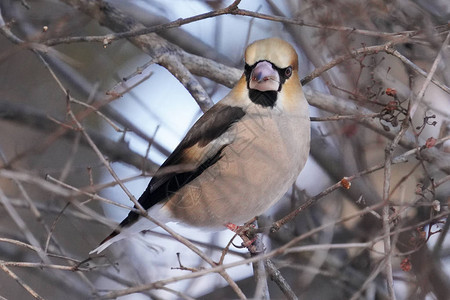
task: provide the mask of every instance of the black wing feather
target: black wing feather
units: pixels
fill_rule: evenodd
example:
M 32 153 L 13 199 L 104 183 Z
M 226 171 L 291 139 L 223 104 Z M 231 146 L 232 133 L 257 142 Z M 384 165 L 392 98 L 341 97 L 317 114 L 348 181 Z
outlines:
M 184 150 L 197 144 L 202 147 L 204 147 L 227 131 L 233 124 L 242 118 L 245 114 L 244 109 L 237 107 L 217 104 L 204 114 L 193 126 L 181 142 L 160 168 L 160 170 L 166 167 L 175 165 L 185 163 L 183 155 Z M 222 151 L 226 144 L 213 155 L 207 158 L 195 169 L 185 172 L 175 172 L 153 177 L 143 194 L 140 197 L 138 201 L 142 206 L 146 210 L 161 201 L 163 201 L 169 196 L 174 193 L 197 177 L 213 164 L 220 160 Z M 130 210 L 129 214 L 120 224 L 120 228 L 129 225 L 138 220 L 139 214 Z

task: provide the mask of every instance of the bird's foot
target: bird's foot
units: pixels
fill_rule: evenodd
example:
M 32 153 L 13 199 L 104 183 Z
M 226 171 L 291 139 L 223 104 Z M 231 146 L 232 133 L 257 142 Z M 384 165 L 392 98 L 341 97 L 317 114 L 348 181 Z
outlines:
M 240 246 L 236 245 L 235 246 L 235 247 L 240 248 L 248 248 L 251 253 L 253 253 L 254 249 L 254 242 L 255 242 L 257 238 L 255 230 L 255 226 L 253 223 L 253 219 L 252 221 L 245 224 L 245 225 L 241 226 L 231 223 L 227 223 L 225 226 L 232 231 L 236 233 L 242 240 L 243 241 Z
M 244 226 L 239 226 L 235 224 L 231 223 L 228 223 L 224 226 L 226 226 L 226 228 L 236 233 L 239 233 L 237 232 L 241 231 L 241 228 Z

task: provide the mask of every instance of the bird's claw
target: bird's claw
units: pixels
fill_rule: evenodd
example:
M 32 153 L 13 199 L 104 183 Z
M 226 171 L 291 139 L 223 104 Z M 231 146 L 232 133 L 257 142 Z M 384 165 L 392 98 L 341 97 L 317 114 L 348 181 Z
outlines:
M 254 245 L 253 245 L 257 238 L 254 231 L 255 227 L 255 225 L 251 223 L 246 223 L 245 225 L 241 226 L 232 223 L 228 223 L 227 222 L 226 227 L 237 234 L 242 240 L 243 241 L 240 246 L 233 243 L 233 245 L 237 248 L 241 249 L 242 248 L 248 248 L 250 252 L 252 252 L 254 247 Z

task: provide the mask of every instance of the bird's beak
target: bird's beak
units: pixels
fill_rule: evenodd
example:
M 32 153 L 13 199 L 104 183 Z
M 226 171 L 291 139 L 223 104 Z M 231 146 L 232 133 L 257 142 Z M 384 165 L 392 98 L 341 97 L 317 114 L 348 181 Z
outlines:
M 254 68 L 252 72 L 250 77 L 250 81 L 249 85 L 250 89 L 254 89 L 258 90 L 262 92 L 267 91 L 278 91 L 280 83 L 279 73 L 273 68 L 272 64 L 266 61 L 260 61 Z

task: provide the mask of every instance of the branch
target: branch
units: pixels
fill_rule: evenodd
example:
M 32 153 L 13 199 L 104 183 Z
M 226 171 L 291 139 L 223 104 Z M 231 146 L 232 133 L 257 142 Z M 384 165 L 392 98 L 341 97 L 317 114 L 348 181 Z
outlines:
M 426 79 L 422 87 L 417 96 L 416 100 L 411 108 L 410 113 L 411 118 L 414 116 L 415 112 L 422 100 L 426 90 L 436 71 L 438 65 L 442 57 L 442 55 L 445 49 L 446 49 L 450 39 L 450 32 L 449 32 L 440 49 L 434 61 L 430 71 L 428 75 L 427 74 Z
M 319 200 L 331 193 L 340 188 L 351 189 L 351 184 L 354 180 L 366 175 L 382 169 L 386 167 L 386 160 L 385 162 L 375 165 L 369 168 L 351 176 L 345 177 L 340 181 L 325 189 L 318 194 L 310 198 L 294 210 L 287 215 L 281 219 L 273 223 L 270 231 L 275 232 L 279 230 L 283 225 L 290 221 L 294 218 L 301 212 L 305 210 L 314 204 Z M 394 158 L 390 157 L 389 164 L 394 164 L 407 162 L 410 155 L 416 154 L 427 148 L 425 147 L 420 147 L 405 152 L 402 154 L 395 157 Z M 406 130 L 401 130 L 397 135 L 395 140 L 390 144 L 396 146 L 397 146 L 400 139 L 402 135 Z M 450 137 L 444 137 L 436 142 L 440 144 L 446 141 Z M 390 165 L 388 166 L 390 169 Z
M 428 74 L 410 60 L 399 52 L 393 48 L 388 48 L 390 49 L 387 49 L 386 53 L 390 54 L 396 57 L 401 61 L 407 66 L 409 67 L 417 73 L 421 75 L 426 78 L 428 77 Z M 433 78 L 431 78 L 431 82 L 432 82 L 437 86 L 447 93 L 450 94 L 450 88 L 444 84 L 437 80 Z
M 185 18 L 180 18 L 176 20 L 162 24 L 126 30 L 110 34 L 97 36 L 82 36 L 58 38 L 49 39 L 42 42 L 44 45 L 51 46 L 62 44 L 85 42 L 100 42 L 105 46 L 116 40 L 127 38 L 127 39 L 152 33 L 156 33 L 206 19 L 228 14 L 233 15 L 246 16 L 259 19 L 308 27 L 349 33 L 375 37 L 379 37 L 387 39 L 392 39 L 402 37 L 411 38 L 421 33 L 421 31 L 405 31 L 392 33 L 359 29 L 353 27 L 330 25 L 316 23 L 312 23 L 301 20 L 278 16 L 269 15 L 237 8 L 242 0 L 236 0 L 227 7 Z M 63 0 L 70 5 L 75 6 L 77 2 L 86 5 L 85 0 L 79 1 L 75 0 Z M 103 2 L 99 8 L 106 11 L 113 7 Z M 449 25 L 443 25 L 444 29 Z M 442 31 L 442 27 L 437 27 Z
M 20 105 L 14 102 L 6 101 L 0 101 L 0 118 L 4 120 L 15 122 L 46 133 L 51 133 L 55 134 L 62 127 L 50 119 L 56 120 L 61 123 L 64 123 L 64 121 L 54 117 L 50 117 L 43 111 L 21 104 Z M 99 148 L 104 153 L 113 161 L 121 161 L 144 171 L 149 172 L 152 174 L 156 171 L 159 165 L 145 157 L 135 152 L 129 148 L 128 144 L 122 141 L 116 142 L 95 131 L 87 131 L 95 143 Z M 76 130 L 67 130 L 67 127 L 65 131 L 63 137 L 71 140 L 75 138 Z M 85 139 L 81 139 L 80 143 L 86 146 L 89 145 Z M 36 147 L 32 151 L 39 151 Z
M 388 143 L 385 149 L 384 177 L 383 188 L 383 202 L 384 204 L 382 216 L 383 224 L 383 229 L 385 237 L 383 241 L 384 242 L 385 268 L 385 273 L 390 299 L 394 300 L 396 299 L 395 294 L 393 277 L 392 264 L 392 251 L 390 233 L 390 217 L 389 219 L 390 207 L 389 202 L 391 174 L 391 167 L 393 160 L 392 156 L 395 149 L 396 149 L 401 138 L 405 133 L 409 127 L 410 117 L 408 109 L 408 113 L 402 123 L 401 130 L 397 134 L 393 141 Z
M 208 95 L 198 81 L 185 67 L 178 63 L 179 53 L 184 51 L 177 46 L 170 43 L 154 33 L 148 33 L 148 34 L 129 37 L 130 42 L 149 55 L 159 64 L 171 72 L 173 76 L 179 80 L 185 87 L 197 102 L 204 111 L 211 106 L 212 102 Z M 67 4 L 81 11 L 97 21 L 104 26 L 115 32 L 119 32 L 137 30 L 144 30 L 145 26 L 126 15 L 112 5 L 105 2 L 94 2 L 87 0 L 62 0 Z
M 37 251 L 37 253 L 42 260 L 46 263 L 50 263 L 50 261 L 46 255 L 45 251 L 40 245 L 37 239 L 28 227 L 27 224 L 15 208 L 11 203 L 9 199 L 4 193 L 2 189 L 0 189 L 0 201 L 12 220 L 30 243 Z
M 286 299 L 293 300 L 299 299 L 298 298 L 286 280 L 281 274 L 281 273 L 276 267 L 270 259 L 265 260 L 265 266 L 269 276 L 278 286 L 281 290 L 286 298 Z
M 359 107 L 352 102 L 345 99 L 313 90 L 306 85 L 303 89 L 306 97 L 310 105 L 311 105 L 329 112 L 340 114 L 353 115 L 368 115 L 374 113 L 373 111 L 360 107 Z M 442 171 L 450 175 L 450 158 L 433 147 L 422 153 L 424 159 L 436 165 Z M 392 131 L 386 131 L 376 120 L 364 118 L 357 120 L 357 122 L 377 133 L 391 140 L 395 139 L 396 134 Z M 405 134 L 399 141 L 399 145 L 407 149 L 413 150 L 418 147 L 414 138 Z
M 35 268 L 40 269 L 44 268 L 60 270 L 68 271 L 73 272 L 74 267 L 69 265 L 70 266 L 51 264 L 42 263 L 22 262 L 12 262 L 0 261 L 0 265 L 27 268 Z M 85 268 L 80 268 L 76 270 L 83 271 L 88 271 L 91 269 Z
M 267 253 L 256 256 L 246 259 L 226 264 L 219 265 L 208 269 L 204 269 L 181 276 L 174 277 L 130 288 L 111 292 L 100 297 L 100 299 L 109 299 L 130 294 L 157 288 L 162 285 L 166 285 L 175 282 L 188 279 L 200 277 L 206 275 L 206 274 L 217 273 L 226 269 L 267 259 L 284 254 L 288 249 L 302 240 L 315 234 L 330 226 L 335 226 L 336 224 L 340 224 L 356 217 L 359 217 L 372 212 L 375 209 L 382 205 L 378 204 L 378 205 L 366 208 L 356 213 L 351 214 L 338 220 L 320 226 L 306 233 L 296 237 L 282 246 Z
M 180 18 L 174 21 L 168 23 L 145 27 L 138 28 L 106 35 L 98 36 L 88 36 L 70 37 L 50 39 L 42 42 L 44 44 L 48 46 L 54 46 L 59 44 L 63 44 L 83 42 L 101 42 L 105 47 L 113 41 L 125 38 L 131 38 L 177 27 L 194 22 L 226 14 L 231 14 L 235 11 L 238 10 L 237 7 L 241 0 L 235 0 L 232 4 L 225 8 L 209 12 L 186 18 Z M 74 7 L 79 4 L 85 7 L 89 4 L 84 0 L 79 1 L 67 0 L 63 1 Z M 102 3 L 98 8 L 107 11 L 113 7 L 106 3 Z
M 19 277 L 13 272 L 5 265 L 4 265 L 3 261 L 0 261 L 0 269 L 1 269 L 8 275 L 13 279 L 21 286 L 34 298 L 40 300 L 44 300 L 44 299 Z
M 0 168 L 0 177 L 17 180 L 23 182 L 35 185 L 41 189 L 68 199 L 81 211 L 96 221 L 104 224 L 110 227 L 116 226 L 113 222 L 96 212 L 83 205 L 78 204 L 74 198 L 80 195 L 88 195 L 92 199 L 97 200 L 123 208 L 130 210 L 133 210 L 133 208 L 110 200 L 97 195 L 98 194 L 91 194 L 87 192 L 74 188 L 69 189 L 65 186 L 61 185 L 57 185 L 45 180 L 34 174 L 9 170 Z
M 158 64 L 163 66 L 179 80 L 191 94 L 196 101 L 203 112 L 205 112 L 214 104 L 202 86 L 181 61 L 178 55 L 166 54 L 161 56 L 156 60 Z
M 269 288 L 268 287 L 266 266 L 264 260 L 258 260 L 252 264 L 254 277 L 256 284 L 255 292 L 253 298 L 255 299 L 270 300 Z M 265 246 L 263 242 L 263 235 L 260 233 L 256 233 L 255 239 L 251 246 L 248 247 L 251 256 L 258 256 L 264 253 L 265 249 Z M 257 227 L 257 222 L 255 221 L 252 223 Z M 254 251 L 250 250 L 254 249 Z
M 314 79 L 318 77 L 323 73 L 340 64 L 345 61 L 364 55 L 370 55 L 377 54 L 380 52 L 384 52 L 394 56 L 400 59 L 400 60 L 419 74 L 427 78 L 437 86 L 446 92 L 450 94 L 450 88 L 444 84 L 433 78 L 434 72 L 430 72 L 430 74 L 428 74 L 401 54 L 391 46 L 401 43 L 407 42 L 407 38 L 401 37 L 382 45 L 378 45 L 374 46 L 364 47 L 354 50 L 347 54 L 338 57 L 334 59 L 328 63 L 320 67 L 315 69 L 313 72 L 306 76 L 301 80 L 302 85 L 305 85 Z M 444 48 L 445 41 L 443 46 Z

